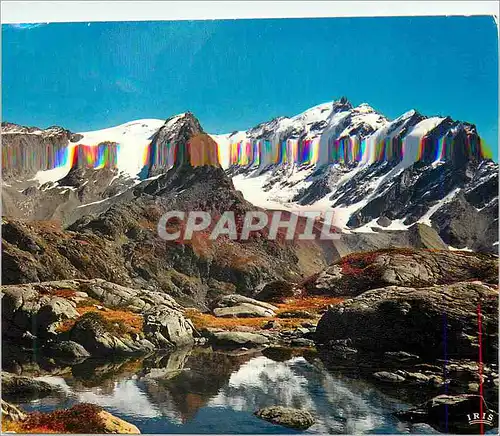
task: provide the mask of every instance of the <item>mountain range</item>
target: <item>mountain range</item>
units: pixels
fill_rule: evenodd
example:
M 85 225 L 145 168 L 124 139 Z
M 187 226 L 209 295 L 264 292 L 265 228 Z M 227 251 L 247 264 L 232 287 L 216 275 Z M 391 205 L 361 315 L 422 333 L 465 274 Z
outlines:
M 194 166 L 206 165 L 221 166 L 247 201 L 264 209 L 283 209 L 291 212 L 334 209 L 338 225 L 347 233 L 385 230 L 405 230 L 418 221 L 433 227 L 448 245 L 454 248 L 491 251 L 497 248 L 498 165 L 491 160 L 474 125 L 439 116 L 426 117 L 413 109 L 391 121 L 365 103 L 355 107 L 344 97 L 339 100 L 315 106 L 294 117 L 279 117 L 244 131 L 221 135 L 207 135 L 192 113 L 184 113 L 165 120 L 145 119 L 94 132 L 73 133 L 60 127 L 51 127 L 45 130 L 2 123 L 3 155 L 3 199 L 4 215 L 24 218 L 59 219 L 68 225 L 101 203 L 105 209 L 113 199 L 144 180 L 149 180 L 188 160 Z

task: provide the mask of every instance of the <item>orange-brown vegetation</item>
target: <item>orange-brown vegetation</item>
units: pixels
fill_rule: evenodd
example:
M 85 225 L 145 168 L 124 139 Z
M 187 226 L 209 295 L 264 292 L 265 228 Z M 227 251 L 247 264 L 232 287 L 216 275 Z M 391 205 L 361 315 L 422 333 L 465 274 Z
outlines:
M 47 413 L 37 412 L 30 413 L 24 421 L 10 422 L 12 421 L 2 421 L 2 432 L 6 431 L 18 433 L 103 433 L 105 429 L 100 413 L 103 409 L 95 404 L 83 403 L 74 406 L 68 409 L 62 409 Z
M 40 289 L 39 292 L 40 294 L 45 295 L 58 296 L 56 297 L 68 298 L 73 297 L 77 294 L 74 290 L 70 289 L 64 289 L 60 288 L 62 289 L 50 289 L 52 290 Z
M 379 252 L 358 252 L 347 255 L 340 260 L 340 265 L 342 269 L 342 274 L 354 275 L 361 274 L 366 267 L 370 266 L 374 262 Z
M 225 330 L 238 330 L 239 327 L 249 327 L 257 330 L 262 328 L 264 324 L 271 320 L 277 320 L 282 329 L 291 328 L 300 326 L 304 322 L 312 320 L 308 318 L 291 318 L 281 319 L 277 317 L 272 318 L 266 317 L 242 318 L 220 318 L 208 313 L 202 313 L 193 309 L 188 309 L 185 314 L 191 319 L 197 329 L 210 328 L 221 328 Z M 329 304 L 338 304 L 343 300 L 339 298 L 324 296 L 309 296 L 301 298 L 290 298 L 284 303 L 275 305 L 279 308 L 277 315 L 283 312 L 287 312 L 297 310 L 305 310 L 313 314 L 317 314 L 326 309 Z
M 143 328 L 143 317 L 139 314 L 124 310 L 100 309 L 94 305 L 86 305 L 84 306 L 77 306 L 76 309 L 81 316 L 92 313 L 93 314 L 99 315 L 100 319 L 109 327 L 110 331 L 115 331 L 118 333 L 127 334 L 137 334 L 141 332 Z M 73 327 L 77 320 L 75 319 L 65 321 L 59 325 L 58 330 L 60 332 L 67 332 Z
M 301 310 L 306 310 L 312 313 L 318 313 L 326 309 L 329 305 L 333 305 L 338 304 L 343 301 L 343 298 L 334 297 L 326 296 L 305 296 L 307 297 L 295 298 L 286 299 L 285 303 L 275 305 L 281 310 L 278 313 L 286 311 Z

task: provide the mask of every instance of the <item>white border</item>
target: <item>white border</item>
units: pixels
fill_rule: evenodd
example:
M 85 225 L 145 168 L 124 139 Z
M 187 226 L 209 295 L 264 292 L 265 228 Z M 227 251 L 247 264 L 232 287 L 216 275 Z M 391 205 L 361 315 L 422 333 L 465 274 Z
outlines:
M 88 1 L 5 1 L 1 1 L 1 23 L 71 22 L 106 21 L 184 20 L 230 19 L 239 18 L 279 18 L 324 17 L 380 16 L 397 16 L 464 15 L 492 15 L 499 17 L 498 1 L 265 1 Z

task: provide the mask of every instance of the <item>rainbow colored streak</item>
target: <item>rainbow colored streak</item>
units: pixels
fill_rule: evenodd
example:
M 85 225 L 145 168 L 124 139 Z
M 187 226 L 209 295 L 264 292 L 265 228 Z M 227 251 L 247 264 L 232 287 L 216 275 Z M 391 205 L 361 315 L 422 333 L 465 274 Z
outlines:
M 105 142 L 93 145 L 79 144 L 71 144 L 67 146 L 47 144 L 36 153 L 29 147 L 22 143 L 2 147 L 2 170 L 9 170 L 23 168 L 30 168 L 43 171 L 61 167 L 116 168 L 127 159 L 137 159 L 138 168 L 148 168 L 154 166 L 167 169 L 184 162 L 189 162 L 193 165 L 216 165 L 220 160 L 219 147 L 211 137 L 203 134 L 193 137 L 188 144 L 180 149 L 177 145 L 153 141 L 137 151 L 136 157 L 128 157 L 126 147 L 114 142 Z M 339 139 L 331 138 L 325 143 L 320 145 L 320 138 L 289 139 L 276 143 L 263 139 L 253 140 L 247 139 L 228 144 L 229 165 L 240 166 L 255 166 L 284 163 L 303 164 L 325 164 L 358 162 L 369 163 L 388 161 L 400 161 L 403 157 L 403 138 L 398 137 L 379 140 L 373 136 L 361 141 L 357 136 L 346 136 Z M 492 151 L 481 139 L 462 130 L 450 131 L 444 127 L 441 135 L 424 136 L 419 140 L 416 152 L 416 160 L 430 163 L 459 159 L 463 161 L 469 159 L 491 159 Z
M 300 165 L 305 164 L 326 164 L 360 162 L 371 163 L 389 161 L 399 161 L 403 159 L 403 144 L 404 138 L 396 137 L 385 138 L 378 141 L 373 137 L 360 141 L 357 136 L 348 136 L 338 139 L 332 138 L 327 141 L 326 146 L 328 150 L 325 157 L 320 158 L 320 138 L 289 139 L 273 145 L 269 140 L 246 140 L 230 143 L 229 165 L 239 166 L 278 164 L 289 162 Z M 424 136 L 420 139 L 416 153 L 416 160 L 428 162 L 445 161 L 462 158 L 467 159 L 476 159 L 491 158 L 491 153 L 480 140 L 473 136 L 465 135 L 459 136 L 458 140 L 449 132 L 436 139 Z
M 105 168 L 115 168 L 117 165 L 117 161 L 119 145 L 115 143 L 101 143 L 96 146 L 82 145 L 77 146 L 78 151 L 75 153 L 77 157 L 77 165 L 82 167 L 98 169 Z
M 34 153 L 32 147 L 19 146 L 2 146 L 2 169 L 34 168 L 42 170 L 47 170 L 66 165 L 72 160 L 71 149 L 65 146 L 58 146 L 46 145 L 41 151 Z

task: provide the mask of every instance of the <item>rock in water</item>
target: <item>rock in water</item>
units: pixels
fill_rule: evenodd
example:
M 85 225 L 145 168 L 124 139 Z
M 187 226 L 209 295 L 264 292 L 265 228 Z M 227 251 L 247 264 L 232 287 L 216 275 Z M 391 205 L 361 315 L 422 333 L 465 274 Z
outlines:
M 353 347 L 361 350 L 377 352 L 381 354 L 387 351 L 405 351 L 423 356 L 438 357 L 442 355 L 443 326 L 444 314 L 446 314 L 447 330 L 447 351 L 463 358 L 476 358 L 478 351 L 477 309 L 480 302 L 483 319 L 483 358 L 487 361 L 497 361 L 498 339 L 498 292 L 493 288 L 477 282 L 462 282 L 449 285 L 418 288 L 394 286 L 371 290 L 335 306 L 331 306 L 318 323 L 315 338 L 316 342 L 326 346 L 339 340 L 350 340 Z
M 416 408 L 405 411 L 396 412 L 396 416 L 401 419 L 417 423 L 427 423 L 437 430 L 443 432 L 461 434 L 472 434 L 479 433 L 481 428 L 481 420 L 485 430 L 497 427 L 498 421 L 498 413 L 488 408 L 483 398 L 478 395 L 463 394 L 461 395 L 440 395 L 433 398 Z M 482 408 L 483 416 L 479 415 Z
M 81 345 L 73 341 L 61 341 L 59 342 L 53 342 L 48 344 L 44 347 L 44 351 L 51 355 L 56 357 L 67 358 L 85 358 L 90 356 L 90 353 Z
M 58 388 L 44 381 L 35 379 L 30 377 L 19 376 L 3 371 L 1 372 L 1 381 L 2 395 L 6 397 L 22 397 L 37 398 L 45 396 L 51 393 Z
M 99 414 L 99 416 L 102 420 L 104 428 L 104 433 L 117 434 L 141 434 L 140 430 L 134 425 L 103 410 Z
M 281 406 L 271 406 L 259 410 L 254 414 L 258 417 L 262 419 L 282 426 L 299 430 L 306 430 L 315 423 L 315 418 L 309 411 Z
M 214 344 L 223 347 L 252 347 L 269 344 L 269 339 L 262 335 L 253 333 L 245 332 L 236 332 L 230 331 L 228 332 L 218 332 L 214 333 L 211 339 Z

